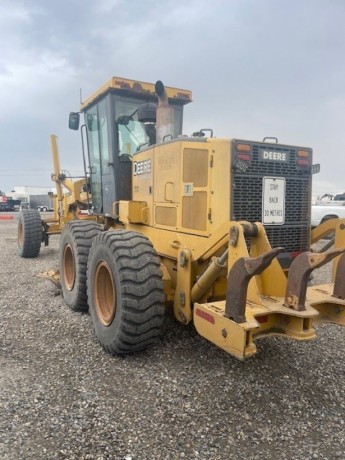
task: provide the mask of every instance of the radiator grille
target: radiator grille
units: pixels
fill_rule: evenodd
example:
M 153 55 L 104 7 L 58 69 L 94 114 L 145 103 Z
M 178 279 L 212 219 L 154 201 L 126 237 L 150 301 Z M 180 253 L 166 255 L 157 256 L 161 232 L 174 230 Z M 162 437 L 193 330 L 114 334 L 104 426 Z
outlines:
M 252 160 L 248 169 L 244 172 L 233 167 L 232 174 L 232 197 L 231 207 L 233 220 L 262 221 L 262 193 L 263 177 L 267 176 L 282 177 L 286 178 L 285 215 L 285 224 L 277 226 L 265 226 L 268 238 L 272 247 L 283 246 L 287 252 L 309 249 L 310 237 L 310 223 L 311 177 L 310 168 L 300 168 L 296 166 L 296 160 L 297 148 L 275 145 L 269 145 L 269 151 L 288 152 L 289 161 L 285 162 L 265 161 L 259 161 L 259 149 L 268 147 L 264 144 L 251 144 L 252 150 Z M 231 164 L 235 164 L 234 157 Z

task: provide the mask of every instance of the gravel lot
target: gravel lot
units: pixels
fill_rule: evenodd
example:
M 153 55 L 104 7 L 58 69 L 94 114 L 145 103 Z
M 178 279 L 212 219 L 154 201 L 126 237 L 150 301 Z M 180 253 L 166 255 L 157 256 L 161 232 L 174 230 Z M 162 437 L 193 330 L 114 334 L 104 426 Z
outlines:
M 93 336 L 89 315 L 70 312 L 51 283 L 36 277 L 36 273 L 57 267 L 59 236 L 51 237 L 51 246 L 42 249 L 38 259 L 21 259 L 17 256 L 16 239 L 16 219 L 0 223 L 0 458 L 13 460 L 32 459 L 116 459 L 120 460 L 171 459 L 345 459 L 345 409 L 344 388 L 345 366 L 345 329 L 335 325 L 319 326 L 317 341 L 300 343 L 278 338 L 264 339 L 258 342 L 260 353 L 243 364 L 198 336 L 192 327 L 183 327 L 168 316 L 165 335 L 153 349 L 133 356 L 113 357 L 104 353 Z

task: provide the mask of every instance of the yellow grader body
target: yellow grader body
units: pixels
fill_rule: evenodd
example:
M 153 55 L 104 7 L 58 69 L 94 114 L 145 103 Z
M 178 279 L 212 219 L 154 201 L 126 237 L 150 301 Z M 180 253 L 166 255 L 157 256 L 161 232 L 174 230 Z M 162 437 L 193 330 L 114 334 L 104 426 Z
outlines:
M 306 340 L 315 338 L 314 324 L 327 321 L 345 325 L 345 302 L 333 296 L 333 285 L 308 287 L 308 294 L 302 293 L 307 287 L 307 282 L 288 293 L 288 278 L 276 258 L 280 251 L 272 251 L 262 223 L 224 221 L 224 215 L 230 215 L 230 183 L 223 180 L 225 170 L 230 170 L 229 140 L 212 139 L 205 143 L 177 141 L 136 155 L 135 171 L 142 166 L 142 173 L 133 175 L 133 201 L 119 201 L 119 220 L 127 230 L 138 231 L 148 237 L 160 257 L 163 268 L 166 299 L 173 301 L 175 317 L 183 324 L 193 322 L 199 334 L 241 360 L 256 353 L 255 339 L 270 335 L 283 335 L 298 340 Z M 334 221 L 337 237 L 334 250 L 327 254 L 310 253 L 302 268 L 301 264 L 306 252 L 297 257 L 289 278 L 296 274 L 302 279 L 305 274 L 340 255 L 345 245 L 345 225 L 340 221 Z M 217 254 L 225 253 L 226 258 L 217 264 Z M 149 195 L 150 183 L 155 184 L 155 191 Z M 251 272 L 256 264 L 261 273 Z M 298 304 L 301 295 L 308 299 Z M 245 236 L 250 237 L 250 244 L 246 243 Z M 211 298 L 224 300 L 207 302 Z
M 95 332 L 102 346 L 110 353 L 128 353 L 148 347 L 160 336 L 166 307 L 172 306 L 177 320 L 184 324 L 193 322 L 200 335 L 237 358 L 244 359 L 256 353 L 255 339 L 271 335 L 279 335 L 298 340 L 315 339 L 315 324 L 329 321 L 345 326 L 345 290 L 343 281 L 345 265 L 345 220 L 331 220 L 310 231 L 312 149 L 266 142 L 214 138 L 212 130 L 201 130 L 190 137 L 182 136 L 182 107 L 192 99 L 189 91 L 164 87 L 160 81 L 153 85 L 114 77 L 83 104 L 88 150 L 89 175 L 77 182 L 69 181 L 60 172 L 56 136 L 51 137 L 54 169 L 52 178 L 58 186 L 54 219 L 44 224 L 48 234 L 62 231 L 59 256 L 61 290 L 67 304 L 74 310 L 90 310 Z M 311 271 L 333 260 L 333 282 L 327 285 L 308 287 Z M 327 252 L 318 253 L 310 251 L 310 246 L 331 231 L 335 232 L 334 248 Z M 71 113 L 70 127 L 78 129 L 80 115 Z M 79 210 L 87 203 L 87 218 L 80 218 Z M 91 188 L 91 195 L 80 191 L 83 186 Z M 64 195 L 62 186 L 70 191 Z M 152 102 L 158 100 L 158 108 Z

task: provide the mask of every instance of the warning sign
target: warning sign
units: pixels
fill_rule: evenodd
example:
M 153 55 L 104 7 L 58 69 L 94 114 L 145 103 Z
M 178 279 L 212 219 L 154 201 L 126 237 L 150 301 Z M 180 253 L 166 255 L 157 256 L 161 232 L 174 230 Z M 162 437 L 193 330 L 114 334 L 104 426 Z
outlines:
M 285 178 L 269 177 L 264 177 L 263 180 L 262 212 L 262 223 L 265 225 L 280 225 L 284 224 L 285 220 L 285 189 L 286 183 Z

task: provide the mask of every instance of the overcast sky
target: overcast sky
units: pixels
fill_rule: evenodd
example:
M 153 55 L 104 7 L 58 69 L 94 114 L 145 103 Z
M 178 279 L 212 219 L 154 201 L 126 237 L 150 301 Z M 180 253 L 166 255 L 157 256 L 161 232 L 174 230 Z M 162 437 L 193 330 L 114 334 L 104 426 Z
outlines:
M 21 185 L 50 186 L 51 159 L 49 134 L 58 134 L 62 168 L 75 174 L 82 171 L 80 135 L 68 129 L 68 113 L 79 109 L 79 92 L 81 87 L 84 99 L 113 75 L 151 82 L 161 79 L 165 84 L 192 90 L 194 102 L 185 108 L 184 133 L 189 134 L 200 128 L 212 128 L 217 137 L 235 137 L 259 140 L 266 136 L 277 136 L 282 143 L 313 147 L 315 163 L 321 163 L 321 173 L 314 177 L 313 194 L 345 192 L 345 140 L 344 135 L 345 111 L 345 0 L 99 0 L 0 0 L 0 39 L 2 44 L 0 58 L 0 189 L 6 191 Z

